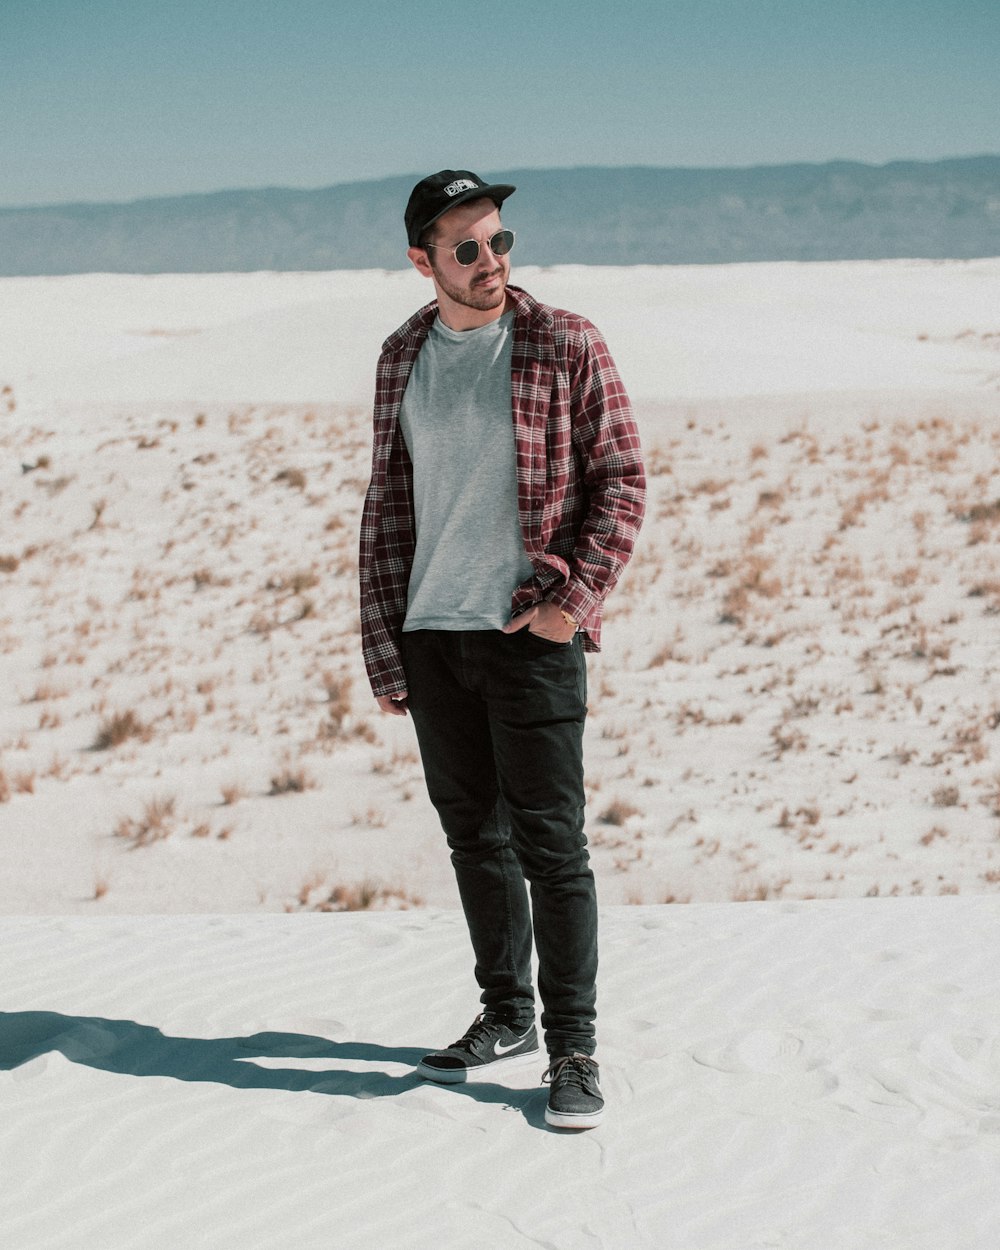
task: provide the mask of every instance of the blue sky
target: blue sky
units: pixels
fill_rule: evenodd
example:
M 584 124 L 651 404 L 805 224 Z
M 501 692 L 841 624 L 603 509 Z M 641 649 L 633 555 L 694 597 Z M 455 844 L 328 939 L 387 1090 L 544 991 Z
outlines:
M 1000 151 L 1000 4 L 995 0 L 653 0 L 596 5 L 584 0 L 500 0 L 493 4 L 398 0 L 271 0 L 0 0 L 0 205 L 117 200 L 264 185 L 314 186 L 457 166 L 476 170 L 589 164 L 713 166 L 856 160 L 929 159 Z

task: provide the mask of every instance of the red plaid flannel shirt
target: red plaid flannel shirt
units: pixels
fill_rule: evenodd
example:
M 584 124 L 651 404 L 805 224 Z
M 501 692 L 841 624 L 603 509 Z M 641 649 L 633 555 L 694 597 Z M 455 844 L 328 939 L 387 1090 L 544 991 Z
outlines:
M 645 483 L 638 433 L 627 395 L 600 332 L 583 317 L 539 303 L 518 287 L 507 287 L 516 309 L 512 358 L 512 403 L 520 527 L 534 575 L 512 593 L 512 615 L 545 598 L 580 622 L 586 650 L 599 650 L 603 600 L 615 585 L 630 556 L 643 516 Z M 397 419 L 410 372 L 438 310 L 432 301 L 386 340 L 377 366 L 372 475 L 363 510 L 360 545 L 360 584 L 362 648 L 374 695 L 396 694 L 407 688 L 398 641 L 406 613 L 409 576 L 416 542 L 413 503 L 412 467 Z

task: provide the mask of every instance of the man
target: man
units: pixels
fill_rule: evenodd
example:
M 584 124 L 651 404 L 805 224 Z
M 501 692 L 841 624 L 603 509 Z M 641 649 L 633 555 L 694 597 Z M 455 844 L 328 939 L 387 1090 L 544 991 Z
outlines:
M 558 1127 L 589 1128 L 600 1122 L 604 1106 L 595 1054 L 597 907 L 585 836 L 582 743 L 586 706 L 585 651 L 599 648 L 603 600 L 623 572 L 641 522 L 645 484 L 636 427 L 613 361 L 597 329 L 582 317 L 542 305 L 508 282 L 513 233 L 501 227 L 500 205 L 516 188 L 489 184 L 468 170 L 442 170 L 415 185 L 404 214 L 411 263 L 433 283 L 436 296 L 385 342 L 378 365 L 374 418 L 373 470 L 362 521 L 360 562 L 362 642 L 372 688 L 382 712 L 413 717 L 429 793 L 445 832 L 470 935 L 483 1010 L 461 1040 L 422 1059 L 419 1074 L 445 1084 L 486 1077 L 538 1055 L 531 964 L 533 934 L 550 1086 L 546 1121 Z

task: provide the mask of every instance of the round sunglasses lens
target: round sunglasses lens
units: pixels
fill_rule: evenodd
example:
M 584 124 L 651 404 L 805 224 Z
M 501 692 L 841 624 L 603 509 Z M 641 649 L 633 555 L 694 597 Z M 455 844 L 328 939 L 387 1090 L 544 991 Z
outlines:
M 491 249 L 495 255 L 501 256 L 510 252 L 514 243 L 514 233 L 509 230 L 503 230 L 496 233 L 489 241 Z
M 473 240 L 466 240 L 459 244 L 455 250 L 455 257 L 458 263 L 463 266 L 468 266 L 474 264 L 479 255 L 479 245 L 477 241 Z

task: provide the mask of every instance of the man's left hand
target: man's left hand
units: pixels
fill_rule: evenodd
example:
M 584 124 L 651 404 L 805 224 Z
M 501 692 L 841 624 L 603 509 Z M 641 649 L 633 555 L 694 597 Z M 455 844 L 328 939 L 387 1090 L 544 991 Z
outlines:
M 576 631 L 576 625 L 566 620 L 559 608 L 547 601 L 543 601 L 522 612 L 501 628 L 503 633 L 510 634 L 527 627 L 529 632 L 555 643 L 566 643 L 572 639 Z

